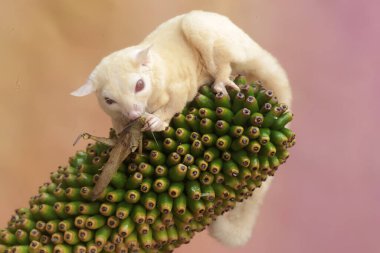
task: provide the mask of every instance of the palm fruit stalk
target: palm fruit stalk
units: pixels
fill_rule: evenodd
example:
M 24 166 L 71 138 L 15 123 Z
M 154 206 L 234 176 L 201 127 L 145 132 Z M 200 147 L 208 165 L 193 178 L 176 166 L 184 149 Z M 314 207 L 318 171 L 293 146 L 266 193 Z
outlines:
M 79 151 L 69 159 L 69 164 L 51 173 L 49 182 L 40 187 L 38 194 L 30 199 L 28 208 L 19 208 L 9 221 L 7 228 L 0 230 L 0 253 L 9 252 L 21 253 L 26 252 L 53 252 L 57 253 L 74 252 L 170 252 L 182 244 L 189 242 L 196 232 L 204 230 L 216 217 L 234 208 L 237 202 L 243 201 L 270 176 L 274 175 L 278 169 L 289 157 L 288 149 L 295 144 L 295 133 L 285 126 L 292 120 L 293 115 L 284 104 L 279 104 L 272 91 L 267 90 L 257 83 L 247 84 L 241 77 L 234 81 L 240 86 L 240 92 L 229 90 L 229 95 L 214 94 L 209 86 L 202 86 L 195 98 L 179 113 L 174 116 L 169 127 L 162 132 L 144 134 L 142 153 L 135 152 L 122 162 L 106 188 L 96 201 L 92 201 L 91 194 L 102 170 L 109 157 L 112 147 L 100 142 L 90 143 L 84 151 Z M 111 137 L 116 134 L 111 130 Z

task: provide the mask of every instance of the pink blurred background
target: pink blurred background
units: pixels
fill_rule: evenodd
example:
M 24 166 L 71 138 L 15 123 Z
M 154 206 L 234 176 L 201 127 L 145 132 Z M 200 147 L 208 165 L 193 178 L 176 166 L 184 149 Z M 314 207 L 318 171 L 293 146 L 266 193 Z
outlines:
M 209 237 L 205 231 L 197 235 L 191 243 L 180 248 L 175 252 L 278 252 L 307 253 L 320 252 L 370 253 L 380 252 L 379 235 L 380 222 L 379 153 L 379 76 L 375 71 L 380 67 L 380 33 L 379 2 L 374 0 L 360 1 L 314 1 L 310 0 L 262 1 L 124 1 L 111 0 L 107 1 L 52 1 L 2 0 L 0 7 L 0 185 L 0 228 L 4 226 L 15 208 L 26 206 L 30 196 L 36 193 L 39 185 L 48 180 L 49 172 L 66 163 L 68 156 L 73 154 L 79 147 L 72 147 L 72 142 L 80 132 L 87 131 L 97 135 L 106 135 L 111 122 L 98 107 L 94 96 L 79 99 L 69 96 L 70 92 L 83 83 L 91 70 L 102 57 L 113 51 L 139 42 L 160 23 L 176 15 L 195 9 L 214 11 L 228 16 L 264 47 L 276 56 L 288 72 L 294 92 L 293 110 L 295 114 L 293 128 L 297 134 L 297 144 L 291 151 L 291 157 L 280 170 L 264 204 L 260 218 L 248 246 L 234 249 L 225 247 Z

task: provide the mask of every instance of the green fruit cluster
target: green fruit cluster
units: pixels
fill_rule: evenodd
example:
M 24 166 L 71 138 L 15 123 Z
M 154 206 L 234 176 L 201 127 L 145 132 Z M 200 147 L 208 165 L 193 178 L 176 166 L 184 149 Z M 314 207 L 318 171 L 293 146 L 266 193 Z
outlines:
M 175 115 L 167 129 L 159 133 L 146 133 L 143 142 L 143 153 L 133 153 L 122 164 L 109 185 L 98 200 L 91 202 L 91 192 L 105 163 L 109 157 L 110 147 L 100 143 L 89 144 L 86 151 L 80 151 L 69 159 L 69 166 L 60 168 L 51 174 L 51 182 L 40 187 L 39 194 L 30 199 L 30 208 L 19 208 L 9 222 L 7 228 L 0 230 L 0 252 L 64 253 L 69 252 L 85 253 L 108 252 L 169 252 L 183 244 L 189 242 L 195 233 L 204 230 L 217 216 L 234 208 L 236 204 L 251 196 L 253 191 L 260 186 L 269 176 L 273 176 L 280 164 L 284 163 L 289 156 L 288 148 L 294 145 L 295 134 L 285 126 L 292 118 L 292 113 L 287 111 L 287 106 L 278 102 L 272 91 L 264 89 L 259 83 L 247 84 L 240 78 L 234 81 L 242 88 L 240 92 L 229 90 L 229 96 L 221 94 L 214 94 L 209 86 L 203 86 L 195 98 L 182 112 Z

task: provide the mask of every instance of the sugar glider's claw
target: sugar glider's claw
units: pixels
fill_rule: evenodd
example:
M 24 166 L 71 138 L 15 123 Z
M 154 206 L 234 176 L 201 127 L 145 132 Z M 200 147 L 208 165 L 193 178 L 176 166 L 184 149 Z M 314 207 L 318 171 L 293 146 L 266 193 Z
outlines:
M 213 89 L 215 93 L 221 93 L 225 95 L 228 95 L 228 93 L 226 89 L 226 87 L 223 82 L 217 82 L 217 83 L 215 82 L 212 86 Z
M 143 128 L 142 127 L 142 131 L 147 131 L 149 130 L 154 132 L 159 131 L 163 131 L 168 125 L 168 124 L 160 119 L 160 118 L 153 114 L 149 114 L 145 117 L 146 119 L 145 124 Z
M 241 91 L 240 90 L 239 86 L 232 81 L 230 80 L 229 80 L 225 82 L 225 86 L 228 87 L 229 87 L 237 91 Z

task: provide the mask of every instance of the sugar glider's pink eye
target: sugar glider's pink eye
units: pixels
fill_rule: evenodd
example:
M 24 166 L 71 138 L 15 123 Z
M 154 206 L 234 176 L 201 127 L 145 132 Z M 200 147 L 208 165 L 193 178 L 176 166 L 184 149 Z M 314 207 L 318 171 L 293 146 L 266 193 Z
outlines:
M 104 97 L 106 103 L 110 105 L 116 103 L 115 101 L 107 97 Z
M 137 81 L 135 88 L 135 93 L 136 93 L 144 89 L 145 84 L 143 80 L 141 79 Z

